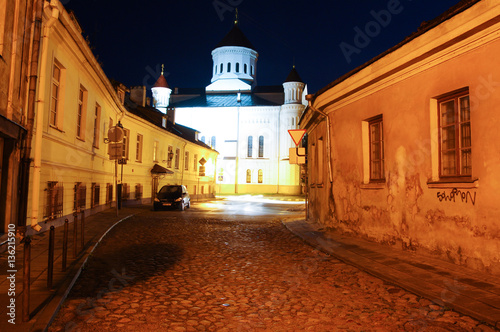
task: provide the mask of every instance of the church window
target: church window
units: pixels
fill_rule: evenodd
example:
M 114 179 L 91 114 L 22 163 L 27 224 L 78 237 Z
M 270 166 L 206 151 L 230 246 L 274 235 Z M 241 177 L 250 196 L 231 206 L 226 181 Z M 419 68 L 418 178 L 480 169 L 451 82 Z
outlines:
M 253 143 L 253 138 L 252 136 L 248 136 L 248 146 L 247 157 L 250 158 L 252 157 Z
M 260 169 L 258 171 L 258 183 L 263 183 L 263 171 L 264 170 Z
M 201 140 L 203 143 L 206 143 L 206 139 L 204 135 L 203 137 L 202 135 Z
M 246 183 L 251 183 L 251 170 L 249 169 L 247 169 L 246 174 Z
M 213 136 L 211 138 L 211 147 L 214 149 L 216 149 L 216 138 L 217 137 Z
M 237 61 L 236 65 L 236 69 L 235 69 L 237 73 L 239 73 L 239 69 L 240 65 Z
M 215 74 L 217 74 L 217 65 L 215 65 L 214 75 Z
M 223 69 L 223 65 L 221 62 L 220 67 L 220 73 L 222 73 Z
M 227 72 L 231 72 L 231 63 L 228 63 L 227 66 Z
M 251 69 L 251 74 L 253 77 L 254 73 L 254 67 L 252 64 Z
M 264 156 L 264 136 L 259 136 L 259 145 L 258 156 L 259 158 L 263 158 Z
M 247 64 L 244 64 L 244 73 L 247 74 Z

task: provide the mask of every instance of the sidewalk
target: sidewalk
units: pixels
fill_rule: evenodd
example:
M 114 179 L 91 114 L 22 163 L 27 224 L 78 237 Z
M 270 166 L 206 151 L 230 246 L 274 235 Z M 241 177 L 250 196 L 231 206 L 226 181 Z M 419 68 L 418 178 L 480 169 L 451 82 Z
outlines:
M 396 249 L 355 238 L 337 234 L 323 229 L 321 225 L 307 222 L 303 220 L 284 220 L 283 224 L 293 233 L 312 246 L 381 279 L 403 288 L 415 294 L 428 299 L 440 305 L 470 316 L 500 329 L 500 278 L 473 270 L 434 258 Z
M 73 218 L 71 218 L 68 229 L 68 241 L 66 271 L 62 273 L 62 254 L 64 227 L 62 226 L 55 229 L 54 261 L 52 289 L 47 289 L 47 279 L 49 236 L 49 231 L 34 235 L 31 242 L 30 293 L 30 303 L 29 310 L 31 319 L 27 322 L 23 322 L 23 267 L 24 244 L 17 241 L 15 249 L 15 269 L 8 266 L 8 252 L 0 253 L 0 331 L 44 331 L 51 322 L 75 281 L 78 277 L 88 257 L 106 233 L 120 222 L 144 210 L 147 206 L 121 208 L 117 217 L 115 209 L 109 209 L 93 215 L 85 217 L 84 242 L 83 249 L 81 241 L 81 217 L 78 218 L 76 247 L 77 251 L 76 257 L 74 257 L 73 232 Z M 13 311 L 7 307 L 15 298 L 15 325 L 8 322 L 11 317 L 7 314 Z M 7 277 L 14 275 L 15 290 Z M 15 273 L 7 273 L 14 269 Z M 11 294 L 14 289 L 15 295 Z

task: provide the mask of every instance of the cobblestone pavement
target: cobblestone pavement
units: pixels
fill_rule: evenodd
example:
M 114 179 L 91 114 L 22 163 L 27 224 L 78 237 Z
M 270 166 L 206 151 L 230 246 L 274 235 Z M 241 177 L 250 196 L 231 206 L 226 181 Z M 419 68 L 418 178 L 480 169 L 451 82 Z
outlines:
M 201 218 L 199 213 L 170 211 L 156 213 L 148 212 L 125 221 L 111 231 L 94 253 L 48 331 L 379 331 L 491 331 L 488 327 L 468 317 L 438 306 L 339 261 L 310 247 L 292 234 L 277 220 L 261 217 L 240 217 L 236 220 L 223 215 Z

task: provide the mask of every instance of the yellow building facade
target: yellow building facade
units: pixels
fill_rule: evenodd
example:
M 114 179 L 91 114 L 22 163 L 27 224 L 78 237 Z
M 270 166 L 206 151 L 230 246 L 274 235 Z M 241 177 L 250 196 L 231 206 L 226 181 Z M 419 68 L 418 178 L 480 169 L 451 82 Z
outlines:
M 215 161 L 218 153 L 197 140 L 195 130 L 170 123 L 157 112 L 143 102 L 135 103 L 121 85 L 113 85 L 107 78 L 82 35 L 79 25 L 58 1 L 44 1 L 43 28 L 38 76 L 35 128 L 33 138 L 33 165 L 30 177 L 29 203 L 26 224 L 36 231 L 61 223 L 76 211 L 84 211 L 88 215 L 116 205 L 116 184 L 122 184 L 121 196 L 124 204 L 150 204 L 157 189 L 166 184 L 185 184 L 193 195 L 212 196 L 215 190 Z M 108 135 L 109 129 L 121 124 L 125 135 L 122 141 L 120 159 L 127 163 L 123 165 L 110 158 L 112 140 Z M 206 175 L 200 177 L 197 166 L 203 157 L 206 161 Z
M 500 51 L 500 5 L 496 0 L 463 1 L 437 19 L 420 28 L 418 32 L 378 57 L 333 82 L 314 95 L 308 96 L 309 106 L 299 124 L 308 131 L 308 172 L 309 218 L 332 228 L 405 250 L 435 255 L 461 265 L 500 275 L 500 211 L 498 186 L 500 182 L 500 132 L 496 126 L 500 121 L 500 67 L 497 55 Z

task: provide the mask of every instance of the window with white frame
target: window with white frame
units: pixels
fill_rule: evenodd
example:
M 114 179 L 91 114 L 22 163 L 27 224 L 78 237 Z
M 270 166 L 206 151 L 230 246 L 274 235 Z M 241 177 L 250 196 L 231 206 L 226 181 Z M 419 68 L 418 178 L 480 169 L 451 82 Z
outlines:
M 187 151 L 185 151 L 184 162 L 184 168 L 185 170 L 189 170 L 189 152 Z
M 264 136 L 259 136 L 259 141 L 258 156 L 259 158 L 263 158 L 264 156 Z
M 51 86 L 51 95 L 50 108 L 49 125 L 56 128 L 62 130 L 62 115 L 63 83 L 65 71 L 64 67 L 55 59 L 54 60 L 52 73 Z
M 136 162 L 142 162 L 142 158 L 143 140 L 143 135 L 139 134 L 137 134 L 136 143 Z
M 127 129 L 123 129 L 124 134 L 122 142 L 123 142 L 122 151 L 122 158 L 128 160 L 129 158 L 129 143 L 130 131 Z
M 250 158 L 252 157 L 253 147 L 253 138 L 252 136 L 248 136 L 248 144 L 247 153 L 247 157 Z
M 86 116 L 87 102 L 87 90 L 81 85 L 80 85 L 78 97 L 77 120 L 77 126 L 76 135 L 78 139 L 84 140 L 85 138 Z
M 470 104 L 468 90 L 438 99 L 439 123 L 439 137 L 440 177 L 444 178 L 451 177 L 471 177 L 472 173 L 472 166 L 471 157 L 472 153 L 471 136 Z
M 167 157 L 168 155 L 167 162 L 167 166 L 168 168 L 172 168 L 173 149 L 173 147 L 172 146 L 168 146 L 168 150 Z

